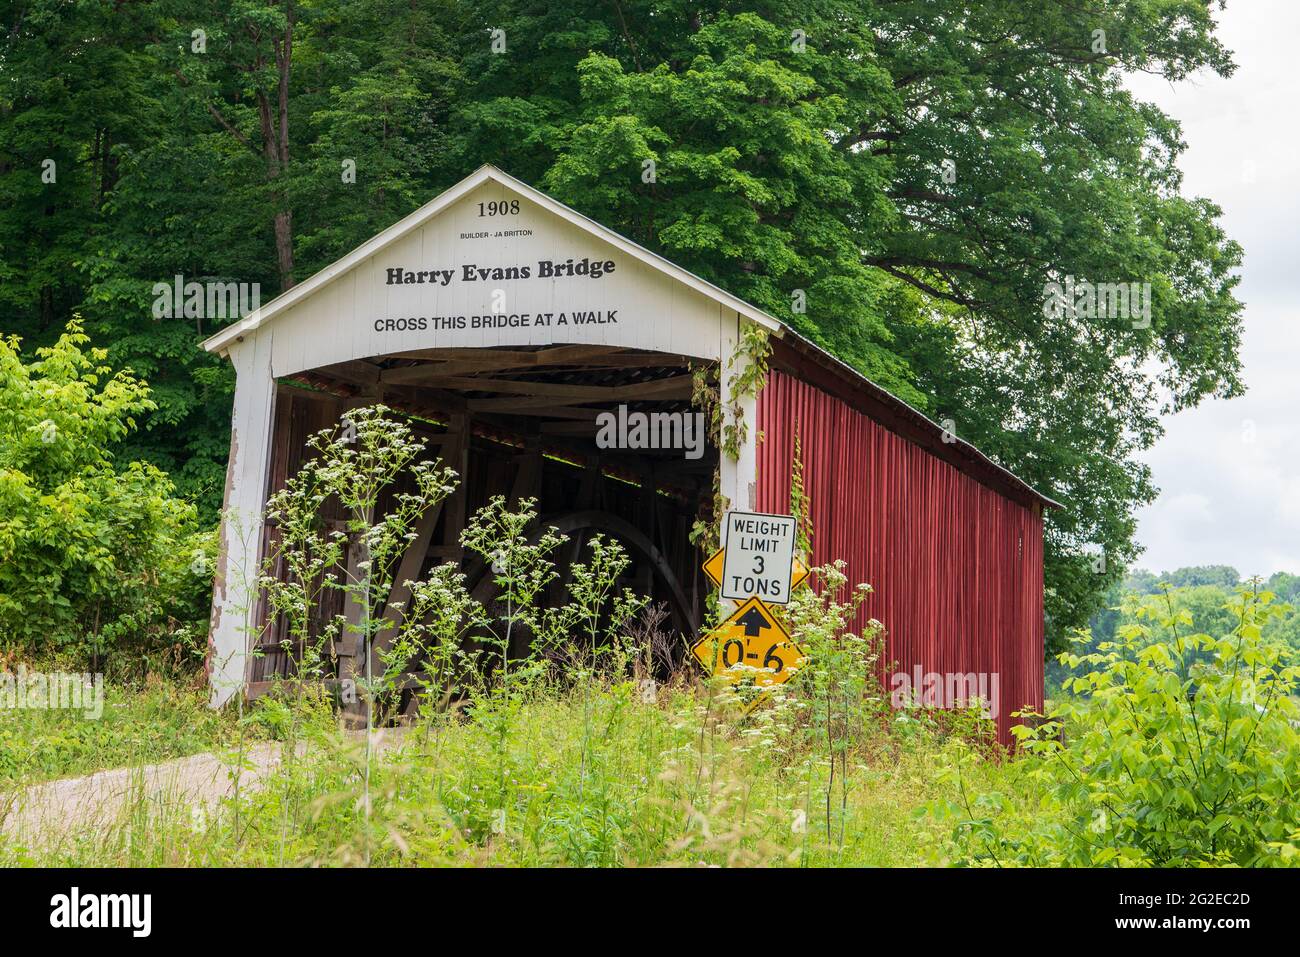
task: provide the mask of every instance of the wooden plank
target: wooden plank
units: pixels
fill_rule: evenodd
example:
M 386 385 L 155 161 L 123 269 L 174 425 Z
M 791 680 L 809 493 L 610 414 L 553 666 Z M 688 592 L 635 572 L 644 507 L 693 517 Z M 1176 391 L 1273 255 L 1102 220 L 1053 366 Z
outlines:
M 633 353 L 612 353 L 606 356 L 598 356 L 584 359 L 580 362 L 564 363 L 593 369 L 608 368 L 614 369 L 625 368 L 653 368 L 660 367 L 669 368 L 686 367 L 692 362 L 700 362 L 700 360 L 673 353 L 635 352 Z M 562 363 L 551 363 L 557 365 Z
M 338 402 L 339 396 L 332 392 L 310 387 L 310 383 L 300 378 L 282 380 L 278 381 L 278 387 L 281 392 L 294 398 L 332 404 Z
M 239 691 L 249 677 L 248 647 L 250 632 L 260 624 L 250 617 L 257 612 L 258 593 L 250 578 L 260 570 L 263 541 L 262 522 L 270 475 L 276 384 L 272 371 L 270 336 L 260 336 L 230 347 L 230 355 L 237 373 L 222 524 L 213 595 L 207 669 L 211 687 L 210 705 L 217 708 Z
M 541 490 L 542 467 L 542 457 L 538 441 L 536 436 L 531 436 L 527 439 L 528 447 L 526 451 L 515 457 L 518 464 L 518 470 L 507 503 L 513 508 L 522 498 L 537 497 Z
M 340 679 L 357 681 L 364 676 L 364 659 L 365 637 L 361 632 L 363 621 L 369 612 L 364 603 L 349 595 L 345 600 L 343 611 L 347 625 L 342 631 L 338 645 Z M 362 578 L 361 565 L 369 556 L 362 538 L 349 542 L 346 558 L 347 582 L 356 583 Z M 346 416 L 349 410 L 364 407 L 373 403 L 382 393 L 382 386 L 377 385 L 372 387 L 374 395 L 359 395 L 344 401 L 340 419 Z M 353 702 L 344 706 L 344 714 L 354 722 L 363 720 L 366 706 L 358 693 Z M 346 528 L 347 517 L 342 520 Z
M 560 366 L 597 369 L 604 368 L 671 368 L 684 367 L 699 361 L 683 355 L 667 353 L 617 352 L 580 358 L 572 357 L 554 357 L 547 361 L 529 361 L 520 357 L 539 354 L 506 352 L 496 353 L 500 358 L 452 357 L 444 358 L 431 356 L 419 351 L 391 353 L 382 358 L 421 361 L 433 372 L 444 374 L 536 369 Z M 474 350 L 429 350 L 450 353 Z
M 455 444 L 449 443 L 445 449 L 444 462 L 455 471 L 459 480 L 456 489 L 446 501 L 445 509 L 447 518 L 445 522 L 442 545 L 453 545 L 459 548 L 460 535 L 464 527 L 467 516 L 469 451 L 472 434 L 472 418 L 469 412 L 458 412 L 452 415 L 447 432 L 459 436 Z
M 459 372 L 468 373 L 483 371 L 495 371 L 494 367 L 477 364 L 463 363 L 438 363 L 434 362 L 403 366 L 383 370 L 381 374 L 385 383 L 389 385 L 417 385 L 432 386 L 440 384 L 434 380 L 455 370 L 444 368 L 448 366 L 460 366 Z
M 470 412 L 498 412 L 516 415 L 595 420 L 596 416 L 603 410 L 596 408 L 589 409 L 558 404 L 554 398 L 546 397 L 522 397 L 518 398 L 497 398 L 470 400 L 467 404 Z
M 540 430 L 542 434 L 573 436 L 594 436 L 597 430 L 594 417 L 586 421 L 577 420 L 541 423 Z
M 406 607 L 411 597 L 411 590 L 406 582 L 419 579 L 432 539 L 434 530 L 441 515 L 444 502 L 440 501 L 425 510 L 414 530 L 416 535 L 404 552 L 395 575 L 390 593 L 381 612 L 392 622 L 377 633 L 374 643 L 374 654 L 389 647 L 396 636 L 404 620 Z M 376 659 L 371 666 L 379 664 Z
M 420 415 L 442 421 L 448 420 L 451 414 L 458 411 L 465 411 L 467 407 L 466 399 L 458 393 L 428 388 L 417 388 L 409 386 L 385 386 L 385 393 L 391 400 L 403 402 L 412 414 Z
M 418 383 L 429 387 L 470 391 L 499 392 L 527 396 L 575 399 L 583 401 L 613 401 L 658 398 L 663 399 L 685 399 L 690 397 L 693 387 L 693 377 L 686 375 L 669 377 L 615 386 L 603 386 L 464 376 L 448 376 L 432 374 L 418 366 L 384 371 L 382 381 L 385 385 Z
M 352 687 L 356 687 L 364 676 L 364 664 L 360 655 L 364 636 L 354 629 L 361 628 L 364 606 L 350 595 L 345 604 L 344 613 L 347 624 L 342 630 L 336 650 L 339 660 L 339 681 L 350 682 Z M 364 722 L 366 706 L 359 688 L 352 701 L 344 705 L 342 710 L 347 721 L 354 725 Z M 347 580 L 354 583 L 359 575 L 359 567 L 364 549 L 359 542 L 349 544 L 347 552 Z
M 616 398 L 621 400 L 644 399 L 690 399 L 693 389 L 693 375 L 681 375 L 627 384 L 615 387 Z
M 438 375 L 423 365 L 387 370 L 382 374 L 382 381 L 387 384 L 418 384 L 438 388 L 456 389 L 470 391 L 501 392 L 523 395 L 586 399 L 590 401 L 602 401 L 616 397 L 614 387 L 492 378 Z
M 432 375 L 455 375 L 512 371 L 533 368 L 529 365 L 521 366 L 519 362 L 479 360 L 472 359 L 464 360 L 448 360 L 422 361 L 419 356 L 402 355 L 385 357 L 420 360 L 421 364 L 417 366 L 397 367 L 401 369 L 422 369 Z M 398 371 L 397 368 L 387 371 Z
M 278 686 L 287 690 L 292 690 L 294 686 L 293 682 L 263 680 L 259 681 L 252 681 L 247 684 L 246 691 L 247 698 L 250 702 L 271 692 Z M 320 683 L 329 690 L 337 690 L 340 686 L 340 681 L 336 679 L 325 679 Z
M 617 348 L 603 345 L 587 344 L 554 346 L 534 353 L 536 357 L 534 365 L 545 365 L 579 363 L 617 352 Z
M 654 545 L 663 540 L 658 536 L 657 515 L 659 497 L 656 493 L 656 486 L 653 463 L 643 473 L 641 487 L 638 496 L 638 505 L 635 525 L 645 534 L 648 541 Z M 653 580 L 654 572 L 650 562 L 643 561 L 637 563 L 638 574 L 636 587 L 641 594 L 650 596 L 653 592 Z
M 388 358 L 399 358 L 429 360 L 479 361 L 488 362 L 512 362 L 521 366 L 533 364 L 538 353 L 531 351 L 470 347 L 460 348 L 448 347 L 396 352 L 390 354 Z
M 509 350 L 489 348 L 434 348 L 392 354 L 392 358 L 441 359 L 456 361 L 481 361 L 487 363 L 512 363 L 518 367 L 576 363 L 619 352 L 618 348 L 600 345 L 567 345 L 547 348 L 535 351 Z
M 316 370 L 318 374 L 330 377 L 370 392 L 374 390 L 380 383 L 382 370 L 377 366 L 363 360 L 354 360 L 348 362 L 329 365 Z

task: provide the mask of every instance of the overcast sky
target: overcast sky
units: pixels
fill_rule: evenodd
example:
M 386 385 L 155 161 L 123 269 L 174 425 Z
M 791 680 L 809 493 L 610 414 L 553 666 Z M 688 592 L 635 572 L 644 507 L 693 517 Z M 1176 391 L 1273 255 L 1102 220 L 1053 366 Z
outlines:
M 1181 160 L 1185 194 L 1209 197 L 1222 207 L 1225 231 L 1245 248 L 1245 261 L 1238 296 L 1245 304 L 1242 358 L 1247 395 L 1231 401 L 1213 400 L 1166 420 L 1166 434 L 1146 456 L 1161 494 L 1156 502 L 1139 512 L 1138 541 L 1147 549 L 1136 564 L 1160 573 L 1185 565 L 1230 564 L 1244 576 L 1284 570 L 1300 573 L 1300 331 L 1300 298 L 1295 289 L 1300 276 L 1300 79 L 1296 43 L 1300 35 L 1300 0 L 1232 0 L 1220 17 L 1222 39 L 1239 67 L 1229 80 L 1202 74 L 1175 86 L 1151 77 L 1134 77 L 1129 88 L 1181 122 L 1187 149 Z

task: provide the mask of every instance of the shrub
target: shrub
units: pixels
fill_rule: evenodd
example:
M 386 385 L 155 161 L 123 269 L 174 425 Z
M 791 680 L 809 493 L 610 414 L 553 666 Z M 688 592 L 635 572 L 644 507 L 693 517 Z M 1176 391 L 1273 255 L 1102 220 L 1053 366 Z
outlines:
M 962 800 L 935 806 L 940 815 L 958 817 L 955 837 L 964 860 L 975 863 L 1088 866 L 1263 865 L 1300 862 L 1300 730 L 1300 709 L 1294 701 L 1300 679 L 1300 655 L 1286 644 L 1263 638 L 1264 625 L 1283 611 L 1271 593 L 1243 588 L 1226 606 L 1235 625 L 1221 637 L 1194 632 L 1192 616 L 1169 593 L 1144 600 L 1135 610 L 1135 619 L 1090 655 L 1061 655 L 1062 663 L 1085 672 L 1064 682 L 1068 696 L 1035 728 L 1018 728 L 1026 756 L 1018 763 L 1027 784 L 1040 790 L 1043 813 L 1026 820 L 1006 812 L 1009 804 L 1001 794 L 983 794 L 969 801 L 960 782 L 963 762 L 954 770 Z
M 204 616 L 209 585 L 208 538 L 196 537 L 194 508 L 176 497 L 167 475 L 140 461 L 116 468 L 110 449 L 135 427 L 135 416 L 154 408 L 147 386 L 125 371 L 114 372 L 104 364 L 105 350 L 88 348 L 89 339 L 74 320 L 54 346 L 37 350 L 35 361 L 24 362 L 16 337 L 0 341 L 0 641 L 9 652 L 36 655 L 72 652 L 96 661 L 107 652 L 131 649 L 140 660 L 173 652 L 176 622 Z

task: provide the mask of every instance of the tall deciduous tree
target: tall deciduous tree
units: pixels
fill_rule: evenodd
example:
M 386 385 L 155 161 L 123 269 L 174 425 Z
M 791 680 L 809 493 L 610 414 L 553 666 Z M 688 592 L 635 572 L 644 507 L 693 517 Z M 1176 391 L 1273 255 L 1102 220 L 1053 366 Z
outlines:
M 1213 202 L 1183 196 L 1176 160 L 1183 148 L 1177 123 L 1125 91 L 1125 71 L 1153 71 L 1175 82 L 1202 68 L 1228 75 L 1234 66 L 1214 34 L 1214 4 L 1191 0 L 1025 4 L 1023 0 L 708 4 L 573 2 L 543 6 L 506 0 L 484 13 L 507 40 L 505 53 L 493 52 L 486 35 L 467 58 L 478 83 L 464 110 L 466 161 L 490 158 L 540 180 L 556 195 L 786 319 L 1064 503 L 1048 520 L 1047 607 L 1053 640 L 1086 621 L 1107 586 L 1135 555 L 1133 511 L 1156 494 L 1148 470 L 1135 456 L 1160 434 L 1160 416 L 1210 397 L 1240 394 L 1240 305 L 1233 295 L 1241 249 L 1223 234 Z M 1123 284 L 1130 306 L 1051 313 L 1053 284 Z M 791 310 L 798 289 L 806 295 L 806 314 Z
M 278 291 L 320 268 L 484 162 L 493 162 L 783 318 L 1067 505 L 1048 517 L 1047 606 L 1053 637 L 1084 623 L 1135 552 L 1133 511 L 1156 492 L 1137 455 L 1159 436 L 1161 414 L 1241 391 L 1235 270 L 1241 251 L 1221 230 L 1214 203 L 1181 194 L 1178 124 L 1124 90 L 1123 73 L 1141 69 L 1179 82 L 1198 69 L 1230 74 L 1232 61 L 1215 36 L 1216 3 L 1199 0 L 1081 0 L 1072 4 L 993 0 L 821 0 L 817 3 L 653 0 L 435 0 L 158 0 L 142 3 L 12 1 L 0 7 L 0 309 L 27 349 L 50 341 L 75 307 L 91 332 L 152 385 L 158 408 L 137 444 L 212 512 L 219 503 L 228 423 L 229 371 L 195 349 L 212 324 L 149 317 L 152 284 L 174 277 L 245 281 Z M 1125 283 L 1149 309 L 1052 310 L 1052 287 Z M 58 183 L 40 181 L 43 159 L 56 160 Z

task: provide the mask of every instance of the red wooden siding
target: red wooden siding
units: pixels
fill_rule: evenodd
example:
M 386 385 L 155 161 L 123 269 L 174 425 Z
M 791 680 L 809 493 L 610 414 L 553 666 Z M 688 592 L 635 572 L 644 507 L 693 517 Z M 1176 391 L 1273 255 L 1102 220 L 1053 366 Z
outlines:
M 1042 511 L 1012 501 L 873 421 L 841 400 L 782 372 L 773 371 L 758 400 L 758 426 L 764 437 L 758 447 L 757 506 L 760 511 L 788 512 L 794 430 L 799 432 L 812 520 L 814 565 L 845 559 L 851 583 L 868 582 L 875 590 L 861 612 L 858 628 L 874 617 L 886 626 L 886 651 L 882 674 L 888 692 L 892 673 L 925 672 L 998 675 L 999 739 L 1010 743 L 1011 713 L 1025 706 L 1043 707 Z

